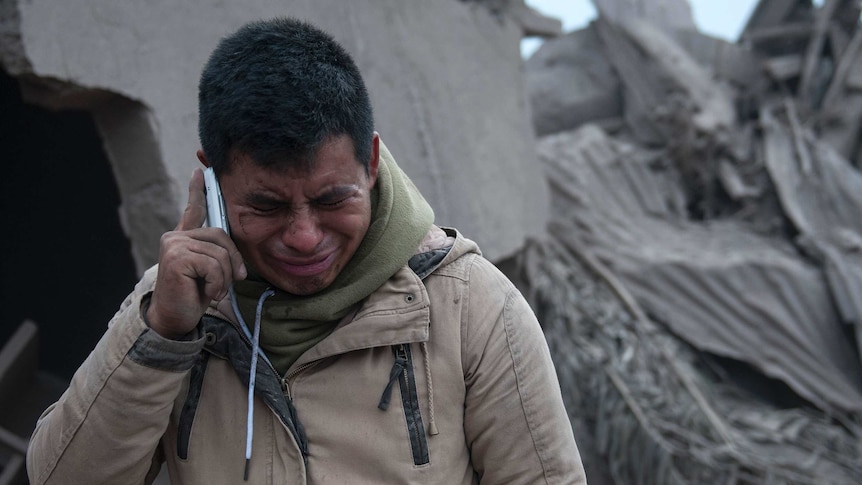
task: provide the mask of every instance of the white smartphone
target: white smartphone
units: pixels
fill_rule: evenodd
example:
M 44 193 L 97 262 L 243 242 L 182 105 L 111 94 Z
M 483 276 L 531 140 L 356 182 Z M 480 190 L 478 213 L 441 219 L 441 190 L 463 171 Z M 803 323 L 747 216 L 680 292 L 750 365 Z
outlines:
M 222 229 L 228 234 L 230 234 L 225 207 L 218 181 L 212 168 L 208 167 L 204 172 L 206 194 L 207 218 L 206 222 L 208 227 L 217 227 Z

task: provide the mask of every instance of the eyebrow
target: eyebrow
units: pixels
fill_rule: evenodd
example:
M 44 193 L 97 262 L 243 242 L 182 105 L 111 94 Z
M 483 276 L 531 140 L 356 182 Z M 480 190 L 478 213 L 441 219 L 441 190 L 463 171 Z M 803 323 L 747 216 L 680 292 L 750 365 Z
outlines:
M 346 185 L 341 185 L 333 187 L 314 199 L 316 201 L 328 201 L 337 200 L 340 198 L 345 197 L 350 195 L 358 190 L 358 186 L 353 184 L 348 184 Z
M 335 200 L 339 198 L 348 196 L 358 190 L 358 186 L 354 184 L 347 184 L 334 186 L 325 191 L 319 196 L 310 200 L 315 201 L 320 201 Z M 244 199 L 247 204 L 252 205 L 281 205 L 290 203 L 280 198 L 270 196 L 263 193 L 250 193 L 245 195 Z

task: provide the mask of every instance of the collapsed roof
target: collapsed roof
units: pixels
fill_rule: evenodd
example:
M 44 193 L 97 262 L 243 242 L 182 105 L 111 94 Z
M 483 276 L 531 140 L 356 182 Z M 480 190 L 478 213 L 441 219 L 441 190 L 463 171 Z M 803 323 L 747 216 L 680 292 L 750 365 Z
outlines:
M 561 353 L 585 353 L 569 371 L 588 380 L 575 387 L 596 399 L 615 387 L 629 420 L 577 399 L 573 406 L 588 414 L 614 479 L 629 483 L 720 480 L 800 482 L 850 483 L 862 477 L 862 454 L 856 445 L 862 413 L 862 363 L 858 354 L 862 333 L 862 146 L 858 143 L 862 118 L 862 31 L 859 27 L 859 1 L 826 0 L 820 8 L 801 0 L 762 0 L 752 14 L 737 44 L 698 34 L 685 19 L 691 15 L 686 2 L 676 2 L 683 21 L 670 15 L 642 15 L 647 2 L 594 1 L 601 16 L 586 28 L 547 42 L 526 63 L 527 84 L 540 151 L 551 184 L 553 220 L 550 240 L 521 258 L 530 291 L 547 331 L 556 319 L 567 320 L 557 338 L 571 343 Z M 631 319 L 609 324 L 606 313 L 570 298 L 568 316 L 548 301 L 567 301 L 559 286 L 574 278 L 560 261 L 609 277 Z M 767 441 L 756 421 L 787 421 L 786 408 L 805 409 L 805 421 L 822 427 L 789 438 L 778 425 Z M 723 375 L 725 381 L 754 391 L 742 413 L 740 401 L 714 389 L 709 379 L 667 379 L 659 373 L 685 374 Z M 687 412 L 699 415 L 702 429 L 692 424 L 687 434 L 665 428 Z M 623 448 L 651 443 L 651 461 Z M 656 335 L 667 332 L 680 342 L 672 345 Z M 799 453 L 818 459 L 782 461 Z M 585 368 L 602 376 L 585 378 Z M 836 438 L 846 445 L 836 454 Z M 583 292 L 583 280 L 570 293 Z M 641 442 L 631 436 L 637 427 Z

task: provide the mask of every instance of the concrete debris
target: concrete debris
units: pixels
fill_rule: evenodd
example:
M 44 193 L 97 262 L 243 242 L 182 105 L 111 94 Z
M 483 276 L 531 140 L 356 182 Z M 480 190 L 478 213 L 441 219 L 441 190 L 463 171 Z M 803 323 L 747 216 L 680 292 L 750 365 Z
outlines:
M 655 324 L 613 271 L 578 243 L 573 233 L 585 230 L 560 221 L 552 223 L 550 238 L 529 245 L 509 270 L 520 275 L 539 316 L 556 362 L 564 394 L 591 485 L 626 483 L 730 483 L 857 484 L 862 473 L 862 462 L 859 455 L 858 434 L 836 423 L 832 417 L 809 407 L 778 405 L 778 389 L 774 382 L 751 379 L 743 385 L 722 377 L 725 368 L 716 367 L 714 360 Z M 768 386 L 772 390 L 773 400 L 761 399 Z
M 595 0 L 601 16 L 586 28 L 546 42 L 527 62 L 527 88 L 552 193 L 551 236 L 520 257 L 525 286 L 552 329 L 554 318 L 565 320 L 557 345 L 584 356 L 577 364 L 601 373 L 577 390 L 629 414 L 610 418 L 605 411 L 581 400 L 582 422 L 602 449 L 606 473 L 619 483 L 858 483 L 862 476 L 862 448 L 851 444 L 836 454 L 817 454 L 812 467 L 800 466 L 805 447 L 855 443 L 862 437 L 862 235 L 862 32 L 859 1 L 827 0 L 817 7 L 807 0 L 761 0 L 737 43 L 729 43 L 639 15 L 620 15 L 609 6 L 624 3 Z M 557 292 L 582 292 L 583 282 L 565 287 L 576 266 L 603 279 L 627 309 L 629 329 L 609 330 L 606 314 L 573 302 L 568 309 L 555 309 L 549 301 L 566 299 Z M 700 433 L 667 432 L 665 425 L 683 418 L 699 415 Z M 811 418 L 819 423 L 818 438 L 792 427 Z M 647 460 L 624 449 L 635 440 L 654 452 Z M 730 452 L 722 456 L 702 452 L 703 439 Z M 675 408 L 682 387 L 692 404 L 688 412 Z M 637 357 L 654 345 L 677 349 L 656 351 L 654 360 Z M 731 397 L 721 386 L 746 390 L 745 398 Z M 768 450 L 750 446 L 765 435 L 772 444 Z M 701 378 L 664 380 L 667 371 Z M 591 326 L 590 310 L 602 319 L 603 329 Z M 808 417 L 787 417 L 785 409 L 799 410 Z M 781 460 L 798 456 L 792 467 Z
M 684 48 L 690 56 L 702 64 L 709 72 L 711 77 L 725 80 L 737 89 L 748 89 L 757 85 L 762 81 L 763 75 L 758 62 L 756 54 L 749 49 L 737 44 L 705 35 L 693 30 L 676 30 L 669 32 L 678 45 Z
M 561 130 L 574 128 L 586 122 L 618 119 L 622 117 L 622 96 L 619 79 L 603 52 L 596 28 L 591 26 L 545 43 L 526 63 L 526 82 L 529 87 L 529 99 L 532 110 L 532 121 L 536 133 L 541 136 Z
M 862 377 L 852 343 L 847 340 L 820 269 L 798 253 L 789 241 L 754 233 L 746 224 L 732 218 L 705 222 L 690 220 L 686 213 L 685 196 L 679 183 L 680 177 L 671 164 L 611 138 L 589 124 L 577 130 L 543 138 L 540 143 L 540 155 L 547 165 L 557 210 L 567 210 L 572 225 L 590 230 L 569 232 L 575 243 L 611 267 L 649 314 L 701 350 L 747 362 L 774 378 L 784 380 L 803 397 L 831 413 L 862 413 Z

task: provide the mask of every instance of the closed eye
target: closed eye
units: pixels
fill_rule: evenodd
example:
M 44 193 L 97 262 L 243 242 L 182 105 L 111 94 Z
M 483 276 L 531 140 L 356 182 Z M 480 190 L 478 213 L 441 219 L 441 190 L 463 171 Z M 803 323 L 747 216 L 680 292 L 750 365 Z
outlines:
M 277 206 L 250 206 L 250 207 L 253 211 L 257 213 L 264 214 L 272 213 L 278 210 L 280 208 Z
M 283 202 L 277 199 L 264 195 L 252 193 L 247 195 L 245 198 L 245 205 L 251 210 L 259 214 L 269 214 L 275 212 L 285 205 Z
M 349 201 L 356 193 L 357 189 L 353 186 L 347 187 L 340 187 L 314 201 L 316 204 L 325 208 L 335 208 Z
M 342 199 L 336 200 L 320 200 L 316 203 L 320 206 L 332 208 L 341 205 L 349 199 L 348 197 Z
M 246 200 L 246 206 L 255 213 L 263 215 L 274 213 L 285 205 L 277 201 L 266 198 L 254 198 Z

